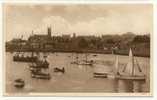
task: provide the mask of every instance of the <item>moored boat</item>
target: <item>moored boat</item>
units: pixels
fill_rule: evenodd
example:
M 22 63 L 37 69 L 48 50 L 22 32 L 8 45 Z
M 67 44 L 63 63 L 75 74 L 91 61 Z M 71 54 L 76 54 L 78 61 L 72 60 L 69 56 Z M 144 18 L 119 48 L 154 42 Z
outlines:
M 36 72 L 35 72 L 31 74 L 32 78 L 43 79 L 45 79 L 50 80 L 51 78 L 50 74 L 48 73 Z
M 21 56 L 17 54 L 14 56 L 13 57 L 13 61 L 22 62 L 33 62 L 37 60 L 37 57 L 35 56 L 32 57 L 31 55 L 31 57 L 27 56 L 26 57 L 22 55 L 23 56 Z
M 58 72 L 65 73 L 65 71 L 64 66 L 62 69 L 60 68 L 55 67 L 54 70 L 54 72 Z
M 109 73 L 111 72 L 111 70 L 109 66 L 108 65 L 96 64 L 95 63 L 94 68 L 93 77 L 96 78 L 107 78 Z
M 47 80 L 51 79 L 51 75 L 49 73 L 49 64 L 47 60 L 46 59 L 47 56 L 44 56 L 44 60 L 39 60 L 35 62 L 32 62 L 29 66 L 29 68 L 31 72 L 31 76 L 32 78 L 43 79 L 49 79 Z
M 23 88 L 25 85 L 25 83 L 23 79 L 16 79 L 14 82 L 14 86 L 17 88 Z
M 107 78 L 107 73 L 93 73 L 94 78 Z

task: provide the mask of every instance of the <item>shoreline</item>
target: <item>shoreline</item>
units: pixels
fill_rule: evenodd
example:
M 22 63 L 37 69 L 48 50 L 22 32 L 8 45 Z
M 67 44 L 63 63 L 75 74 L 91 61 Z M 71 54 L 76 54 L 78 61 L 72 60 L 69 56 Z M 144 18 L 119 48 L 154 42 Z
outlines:
M 104 51 L 100 50 L 94 51 L 96 50 L 39 50 L 36 52 L 40 52 L 53 53 L 86 53 L 101 54 L 112 54 L 119 55 L 128 56 L 128 52 L 123 52 L 123 53 L 118 51 L 114 51 L 114 53 L 111 52 L 113 51 L 106 50 Z M 134 56 L 139 57 L 145 57 L 150 58 L 150 55 L 144 55 L 136 53 L 135 55 L 134 53 Z M 20 52 L 18 50 L 13 50 L 15 51 L 11 50 L 6 50 L 6 52 L 10 52 L 11 53 L 16 52 Z M 31 52 L 33 51 L 27 50 L 22 50 L 21 52 Z

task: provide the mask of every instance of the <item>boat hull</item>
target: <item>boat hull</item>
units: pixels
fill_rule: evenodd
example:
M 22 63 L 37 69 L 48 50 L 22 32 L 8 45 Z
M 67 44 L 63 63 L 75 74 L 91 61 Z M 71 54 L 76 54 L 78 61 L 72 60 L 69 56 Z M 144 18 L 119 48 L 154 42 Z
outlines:
M 107 78 L 107 73 L 93 73 L 93 77 L 96 78 Z
M 33 62 L 37 61 L 37 57 L 15 57 L 14 55 L 13 60 L 13 61 L 22 62 Z
M 120 75 L 116 75 L 115 78 L 121 80 L 127 80 L 140 81 L 145 81 L 145 79 L 146 81 L 145 76 L 128 76 Z
M 32 78 L 43 79 L 50 80 L 51 78 L 50 74 L 38 73 L 32 73 Z
M 17 88 L 23 88 L 25 84 L 25 83 L 22 79 L 18 79 L 14 81 L 14 86 Z

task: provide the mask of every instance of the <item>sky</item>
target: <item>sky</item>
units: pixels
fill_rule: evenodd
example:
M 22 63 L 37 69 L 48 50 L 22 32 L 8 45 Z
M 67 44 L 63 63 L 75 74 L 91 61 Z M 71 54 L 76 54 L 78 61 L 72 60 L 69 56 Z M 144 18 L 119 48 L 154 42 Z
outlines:
M 55 35 L 70 34 L 76 33 L 76 35 L 94 35 L 98 36 L 108 34 L 123 34 L 127 32 L 132 32 L 136 34 L 143 34 L 152 33 L 153 31 L 153 6 L 150 4 L 3 4 L 3 20 L 4 32 L 6 39 L 6 40 L 10 40 L 14 38 L 20 38 L 22 35 L 24 39 L 26 39 L 31 35 L 33 30 L 33 34 L 47 34 L 47 27 L 51 27 L 52 31 L 52 35 Z

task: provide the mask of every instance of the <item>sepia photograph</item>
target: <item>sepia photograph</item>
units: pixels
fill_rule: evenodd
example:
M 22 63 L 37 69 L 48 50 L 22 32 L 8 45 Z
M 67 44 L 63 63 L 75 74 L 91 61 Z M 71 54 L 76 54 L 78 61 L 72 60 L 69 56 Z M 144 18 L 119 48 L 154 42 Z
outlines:
M 152 90 L 152 68 L 151 64 L 152 46 L 153 22 L 153 4 L 63 4 L 57 4 L 51 3 L 47 4 L 27 3 L 3 3 L 2 7 L 3 9 L 3 42 L 4 46 L 3 57 L 4 66 L 3 66 L 4 96 L 11 96 L 49 95 L 51 96 L 56 95 L 65 96 L 66 94 L 72 96 L 79 94 L 79 96 L 90 96 L 90 95 L 94 96 L 98 95 L 103 96 L 115 96 L 113 95 L 124 96 L 134 95 L 137 96 L 151 96 Z

